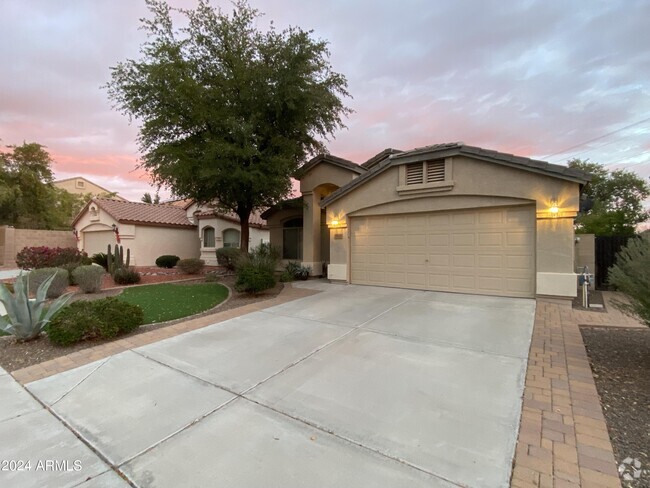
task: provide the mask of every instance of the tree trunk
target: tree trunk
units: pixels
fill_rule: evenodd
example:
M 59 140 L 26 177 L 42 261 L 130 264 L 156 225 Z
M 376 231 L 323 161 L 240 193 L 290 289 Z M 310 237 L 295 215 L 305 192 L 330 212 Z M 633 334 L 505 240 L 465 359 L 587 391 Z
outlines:
M 250 233 L 249 228 L 249 222 L 250 216 L 252 212 L 251 210 L 244 209 L 237 212 L 240 219 L 240 249 L 245 252 L 248 252 L 249 248 L 249 237 Z

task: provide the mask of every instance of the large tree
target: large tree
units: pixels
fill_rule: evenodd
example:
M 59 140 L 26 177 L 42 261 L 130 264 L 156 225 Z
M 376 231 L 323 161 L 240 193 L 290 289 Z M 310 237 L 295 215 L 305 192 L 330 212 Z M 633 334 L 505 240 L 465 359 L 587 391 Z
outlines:
M 140 122 L 138 141 L 142 155 L 141 166 L 148 170 L 156 183 L 170 187 L 176 196 L 213 204 L 238 214 L 241 224 L 241 249 L 248 249 L 249 217 L 254 210 L 275 204 L 291 192 L 290 177 L 308 156 L 326 150 L 322 142 L 343 126 L 342 118 L 350 112 L 341 100 L 348 95 L 346 77 L 332 70 L 326 42 L 314 39 L 311 33 L 298 28 L 260 30 L 257 25 L 260 14 L 243 1 L 236 2 L 231 16 L 212 6 L 208 0 L 199 0 L 196 10 L 173 9 L 163 1 L 146 0 L 153 18 L 142 22 L 149 39 L 141 46 L 141 59 L 122 62 L 112 69 L 112 78 L 106 87 L 117 108 Z M 175 27 L 172 17 L 173 10 L 186 20 L 185 27 Z
M 605 167 L 597 163 L 575 159 L 568 162 L 569 167 L 583 170 L 591 175 L 592 179 L 583 190 L 583 197 L 591 203 L 591 208 L 587 211 L 580 213 L 576 220 L 577 231 L 581 233 L 591 233 L 602 236 L 610 236 L 614 235 L 629 236 L 634 235 L 636 226 L 650 218 L 650 213 L 644 209 L 644 200 L 650 197 L 650 188 L 645 180 L 632 172 L 623 170 L 608 171 Z

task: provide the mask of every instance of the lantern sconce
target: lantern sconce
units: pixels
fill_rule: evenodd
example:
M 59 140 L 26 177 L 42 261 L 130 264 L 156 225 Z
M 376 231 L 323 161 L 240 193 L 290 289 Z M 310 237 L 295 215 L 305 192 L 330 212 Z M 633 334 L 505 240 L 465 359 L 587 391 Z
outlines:
M 559 211 L 559 209 L 557 199 L 552 199 L 550 203 L 549 211 L 552 216 L 554 217 L 558 217 Z

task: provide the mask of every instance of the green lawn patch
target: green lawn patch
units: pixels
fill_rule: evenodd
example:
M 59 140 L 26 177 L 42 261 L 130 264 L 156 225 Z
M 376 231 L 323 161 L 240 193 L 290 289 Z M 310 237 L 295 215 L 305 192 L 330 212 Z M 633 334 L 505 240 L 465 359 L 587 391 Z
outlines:
M 168 321 L 196 314 L 211 309 L 228 297 L 228 288 L 217 283 L 181 284 L 171 284 L 167 283 L 134 287 L 126 289 L 117 297 L 121 300 L 140 306 L 144 311 L 144 324 Z

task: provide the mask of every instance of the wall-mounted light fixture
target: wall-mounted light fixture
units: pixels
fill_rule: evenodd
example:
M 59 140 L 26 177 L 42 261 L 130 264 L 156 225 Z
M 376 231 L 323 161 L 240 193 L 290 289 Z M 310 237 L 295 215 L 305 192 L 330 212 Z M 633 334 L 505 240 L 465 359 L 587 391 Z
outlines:
M 550 203 L 549 211 L 550 213 L 553 217 L 557 217 L 559 213 L 559 209 L 557 199 L 552 199 Z
M 331 215 L 328 222 L 328 228 L 333 229 L 341 229 L 347 227 L 347 223 L 345 219 L 345 215 L 342 213 L 337 214 L 339 215 Z
M 120 241 L 119 229 L 118 226 L 116 224 L 112 224 L 112 229 L 115 234 L 116 238 L 116 241 L 119 245 Z

